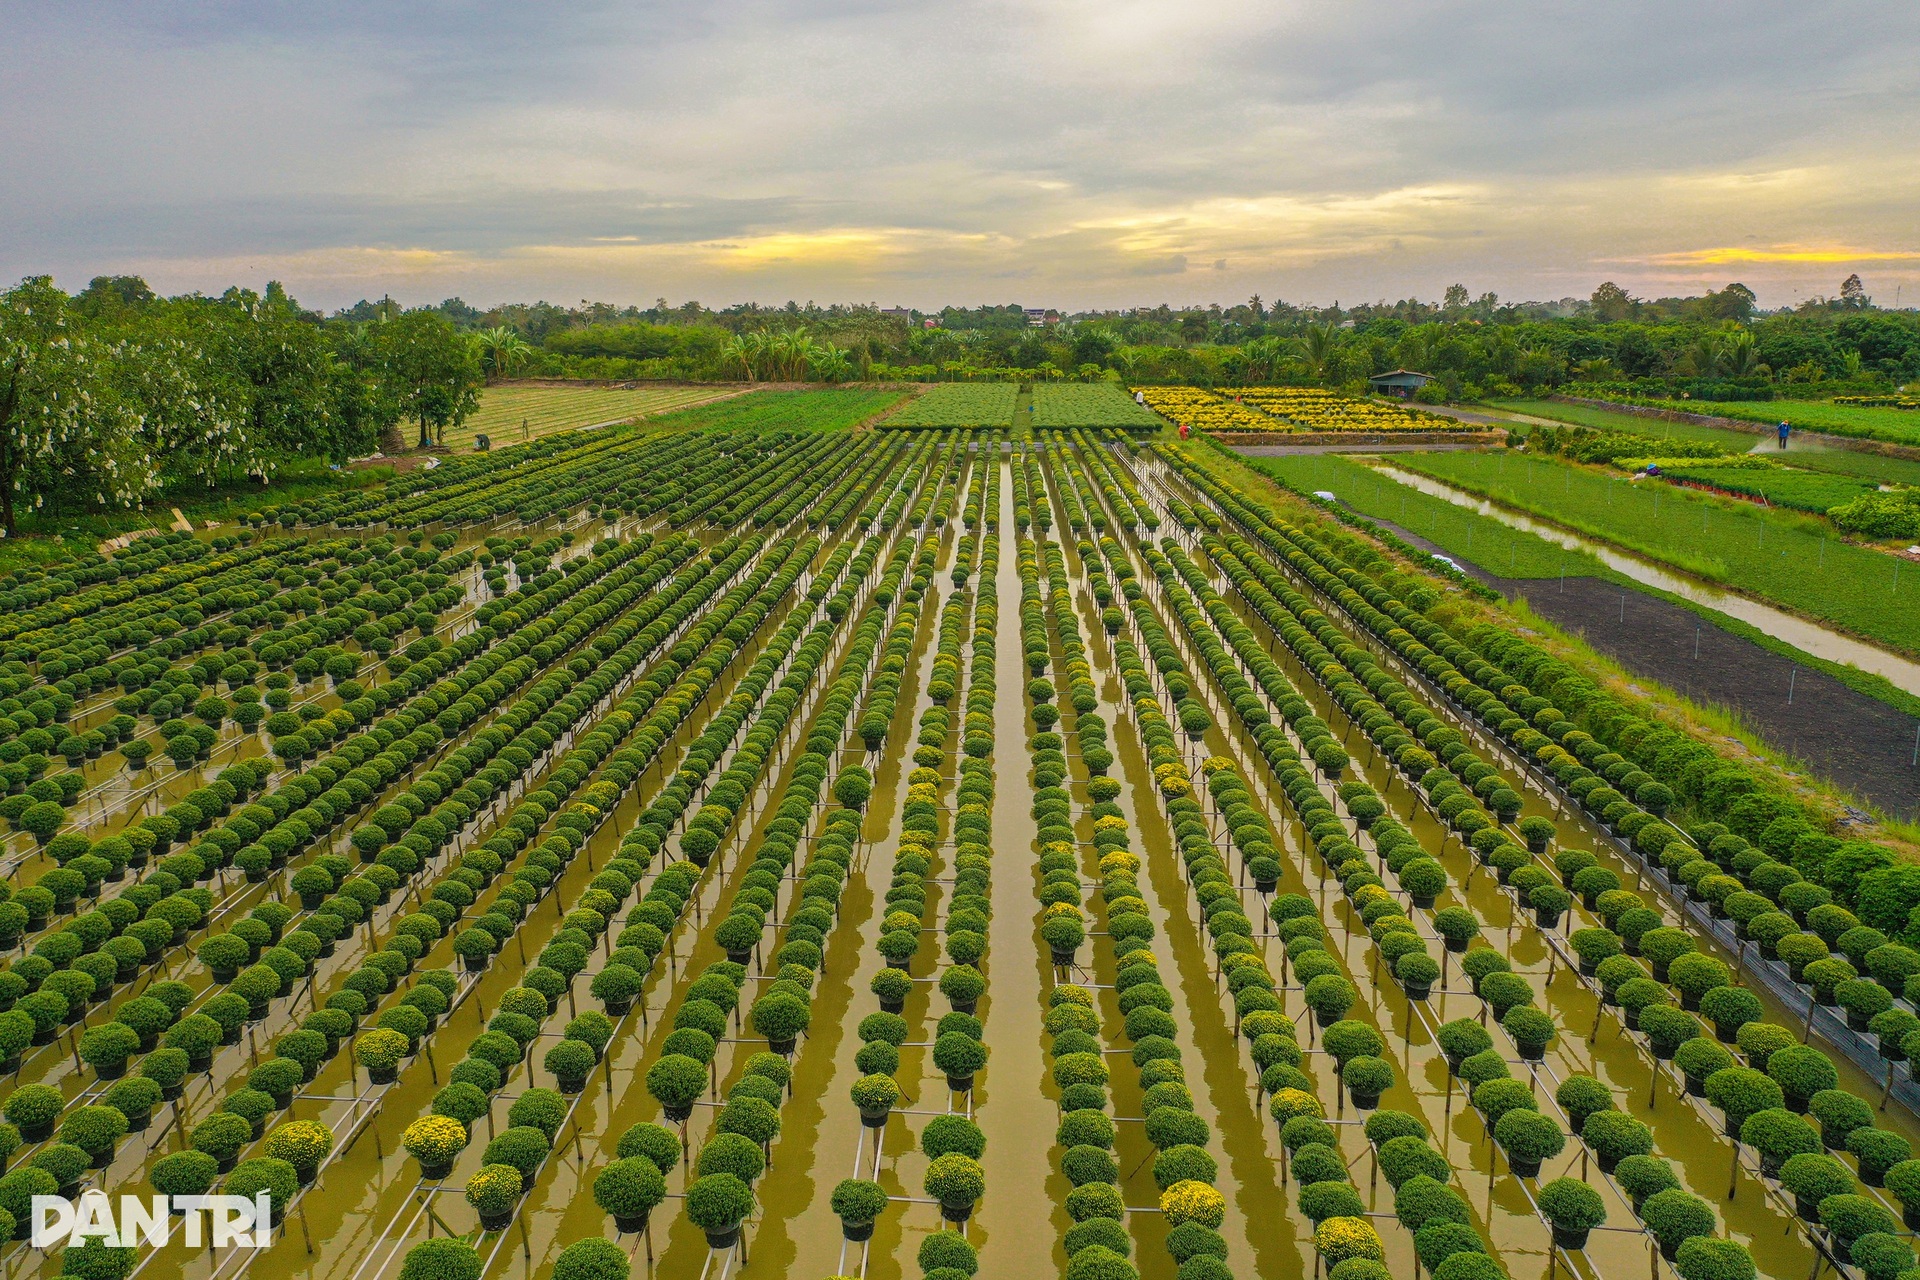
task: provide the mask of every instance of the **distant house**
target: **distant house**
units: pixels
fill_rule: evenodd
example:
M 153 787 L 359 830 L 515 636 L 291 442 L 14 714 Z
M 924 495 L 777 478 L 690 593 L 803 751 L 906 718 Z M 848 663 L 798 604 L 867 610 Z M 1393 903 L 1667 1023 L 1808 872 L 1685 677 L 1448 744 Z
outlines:
M 1059 324 L 1059 312 L 1046 308 L 1024 308 L 1024 314 L 1030 327 L 1041 327 Z
M 879 314 L 884 318 L 905 320 L 911 322 L 914 314 L 909 308 L 893 307 L 880 310 Z
M 1370 390 L 1377 394 L 1410 400 L 1419 389 L 1435 379 L 1432 375 L 1404 369 L 1397 369 L 1392 371 L 1372 376 L 1368 379 Z

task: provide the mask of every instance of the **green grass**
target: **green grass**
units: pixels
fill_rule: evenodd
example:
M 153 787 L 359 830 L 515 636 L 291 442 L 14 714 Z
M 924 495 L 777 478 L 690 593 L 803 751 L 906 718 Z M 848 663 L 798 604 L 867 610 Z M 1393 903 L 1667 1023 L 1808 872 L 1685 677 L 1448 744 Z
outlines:
M 1875 490 L 1875 486 L 1860 480 L 1817 472 L 1781 469 L 1663 466 L 1661 471 L 1670 477 L 1698 482 L 1734 493 L 1763 498 L 1772 505 L 1820 514 Z
M 1613 411 L 1549 401 L 1510 401 L 1495 406 L 1510 411 L 1597 429 L 1628 432 L 1658 439 L 1675 439 L 1719 444 L 1736 451 L 1748 451 L 1767 442 L 1763 438 L 1737 430 L 1671 422 Z M 1920 461 L 1895 458 L 1855 450 L 1809 446 L 1795 439 L 1784 457 L 1795 466 L 1882 483 L 1896 483 L 1920 487 Z
M 1651 407 L 1740 419 L 1774 427 L 1783 418 L 1796 429 L 1814 431 L 1907 444 L 1920 444 L 1920 411 L 1836 405 L 1828 401 L 1776 400 L 1764 402 L 1649 401 Z
M 1120 387 L 1111 383 L 1079 384 L 1035 383 L 1032 393 L 1032 426 L 1040 428 L 1096 428 L 1113 427 L 1136 431 L 1156 431 L 1166 424 L 1158 414 L 1137 403 Z
M 782 428 L 794 430 L 842 430 L 855 427 L 884 412 L 904 397 L 900 390 L 842 387 L 789 391 L 762 390 L 660 415 L 648 420 L 646 429 L 692 430 L 698 428 Z
M 1631 550 L 1910 654 L 1920 653 L 1920 571 L 1908 566 L 1901 582 L 1899 560 L 1833 539 L 1822 521 L 1694 494 L 1672 486 L 1640 484 L 1517 453 L 1399 454 L 1394 463 Z
M 1658 439 L 1684 440 L 1719 445 L 1733 451 L 1747 451 L 1761 441 L 1755 435 L 1732 429 L 1718 428 L 1671 422 L 1624 413 L 1550 401 L 1506 401 L 1492 407 L 1509 411 L 1595 429 L 1626 432 Z
M 936 385 L 879 424 L 886 428 L 936 428 L 1011 427 L 1018 393 L 1017 383 L 942 383 Z
M 479 410 L 458 429 L 448 431 L 445 443 L 458 449 L 470 448 L 477 433 L 487 434 L 496 447 L 517 443 L 564 430 L 625 420 L 719 397 L 729 393 L 725 387 L 650 387 L 629 389 L 593 386 L 567 387 L 508 385 L 489 386 L 482 391 Z
M 1390 523 L 1494 574 L 1517 579 L 1557 578 L 1562 575 L 1605 576 L 1609 573 L 1597 559 L 1586 553 L 1569 550 L 1547 540 L 1400 483 L 1364 465 L 1333 455 L 1295 455 L 1275 457 L 1247 457 L 1243 459 L 1252 469 L 1277 478 L 1306 493 L 1328 491 L 1362 515 Z
M 1443 548 L 1450 555 L 1507 578 L 1526 580 L 1551 579 L 1561 575 L 1594 577 L 1686 609 L 1712 625 L 1810 669 L 1821 671 L 1860 693 L 1877 699 L 1907 714 L 1920 716 L 1920 700 L 1881 676 L 1814 656 L 1751 625 L 1700 603 L 1647 586 L 1609 568 L 1588 553 L 1574 551 L 1394 480 L 1372 468 L 1331 455 L 1267 458 L 1240 456 L 1241 463 L 1309 493 L 1319 490 L 1333 492 L 1348 506 L 1370 518 L 1387 522 Z M 1531 618 L 1523 596 L 1510 604 L 1523 619 Z

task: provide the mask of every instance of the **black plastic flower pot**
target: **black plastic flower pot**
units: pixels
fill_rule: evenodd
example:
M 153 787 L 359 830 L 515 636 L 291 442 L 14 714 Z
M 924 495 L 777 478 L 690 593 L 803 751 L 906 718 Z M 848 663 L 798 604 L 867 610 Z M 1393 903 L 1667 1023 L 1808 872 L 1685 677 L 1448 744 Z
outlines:
M 1403 990 L 1409 999 L 1415 1001 L 1424 1001 L 1430 998 L 1432 987 L 1432 982 L 1425 983 L 1403 983 Z
M 1819 1224 L 1819 1202 L 1795 1195 L 1795 1212 L 1803 1220 L 1810 1223 Z
M 210 969 L 210 976 L 215 984 L 222 985 L 231 983 L 238 974 L 238 967 L 217 966 Z
M 451 1175 L 454 1160 L 450 1158 L 442 1162 L 437 1162 L 430 1164 L 424 1161 L 420 1162 L 420 1171 L 423 1179 L 429 1181 L 442 1181 Z
M 965 1075 L 947 1074 L 947 1083 L 950 1090 L 954 1092 L 968 1092 L 973 1088 L 974 1080 L 974 1075 L 970 1073 Z
M 1536 909 L 1534 914 L 1537 925 L 1541 928 L 1550 930 L 1558 926 L 1563 913 L 1559 911 L 1550 911 L 1543 909 Z
M 1377 1110 L 1379 1103 L 1380 1095 L 1376 1093 L 1363 1093 L 1349 1090 L 1350 1100 L 1355 1109 L 1363 1112 Z
M 1507 1159 L 1511 1171 L 1515 1176 L 1525 1178 L 1536 1178 L 1540 1172 L 1541 1160 L 1530 1160 L 1518 1158 L 1508 1155 Z
M 726 954 L 729 962 L 737 964 L 748 964 L 752 958 L 752 947 L 738 950 L 728 950 Z
M 769 1051 L 782 1056 L 790 1056 L 794 1052 L 797 1042 L 797 1036 L 783 1039 L 769 1039 Z
M 1585 1249 L 1591 1229 L 1566 1227 L 1555 1224 L 1552 1228 L 1553 1240 L 1556 1246 L 1572 1251 Z
M 730 1249 L 737 1243 L 740 1233 L 740 1226 L 737 1224 L 723 1229 L 709 1229 L 704 1232 L 710 1248 L 716 1250 Z
M 1410 894 L 1413 907 L 1420 910 L 1431 910 L 1437 899 L 1437 894 L 1416 894 Z
M 905 999 L 882 999 L 879 1004 L 882 1012 L 898 1014 L 904 1010 Z
M 1705 1088 L 1705 1078 L 1691 1075 L 1685 1076 L 1686 1090 L 1689 1096 L 1702 1098 L 1706 1097 Z
M 1547 1047 L 1545 1043 L 1524 1042 L 1516 1041 L 1516 1048 L 1522 1060 L 1530 1062 L 1542 1062 Z
M 1861 1011 L 1848 1010 L 1846 1014 L 1846 1020 L 1849 1029 L 1855 1032 L 1864 1033 L 1869 1031 L 1872 1015 Z
M 397 1064 L 390 1066 L 368 1066 L 368 1074 L 372 1083 L 377 1085 L 393 1083 L 397 1077 L 398 1068 Z
M 115 1080 L 124 1076 L 128 1065 L 127 1060 L 123 1059 L 117 1062 L 93 1064 L 97 1077 L 101 1080 Z
M 616 1018 L 623 1016 L 631 1010 L 634 1000 L 630 998 L 607 1000 L 602 1001 L 604 1010 L 609 1017 Z
M 556 1076 L 556 1086 L 559 1092 L 570 1095 L 577 1094 L 583 1091 L 587 1077 L 586 1073 L 576 1075 Z
M 492 1214 L 481 1213 L 480 1222 L 483 1230 L 490 1231 L 499 1231 L 504 1230 L 511 1224 L 513 1215 L 511 1209 L 504 1212 Z
M 664 1116 L 669 1122 L 677 1124 L 686 1122 L 691 1116 L 693 1109 L 693 1102 L 681 1104 L 663 1104 L 663 1110 Z
M 842 1223 L 844 1239 L 850 1242 L 864 1242 L 870 1240 L 874 1233 L 875 1223 L 871 1221 L 860 1223 L 855 1223 L 843 1218 Z
M 884 1127 L 887 1123 L 891 1113 L 891 1108 L 884 1109 L 861 1110 L 861 1123 L 866 1127 L 872 1129 L 879 1129 Z
M 1276 891 L 1278 882 L 1277 878 L 1265 878 L 1255 877 L 1254 886 L 1257 892 L 1264 895 L 1269 895 Z
M 971 999 L 963 999 L 954 998 L 950 1000 L 952 1011 L 969 1015 L 974 1014 L 977 1007 L 977 998 Z
M 1597 1162 L 1602 1172 L 1611 1175 L 1624 1157 L 1622 1154 L 1610 1153 L 1596 1153 Z
M 1055 946 L 1052 950 L 1052 961 L 1057 966 L 1064 966 L 1073 964 L 1078 949 L 1063 949 Z
M 1469 948 L 1472 938 L 1457 938 L 1447 937 L 1445 941 L 1445 949 L 1449 952 L 1457 954 L 1465 953 Z
M 646 1229 L 650 1216 L 650 1210 L 635 1214 L 618 1214 L 612 1215 L 618 1232 L 638 1234 Z
M 116 1151 L 115 1146 L 111 1145 L 99 1151 L 90 1152 L 91 1167 L 97 1170 L 106 1169 L 112 1164 Z
M 49 1120 L 43 1123 L 25 1124 L 19 1125 L 22 1141 L 26 1144 L 32 1144 L 46 1141 L 54 1132 L 54 1120 Z
M 963 1224 L 968 1221 L 974 1210 L 973 1202 L 958 1203 L 958 1204 L 942 1202 L 941 1211 L 944 1220 L 957 1224 Z
M 213 1062 L 213 1050 L 209 1048 L 192 1050 L 188 1055 L 188 1062 L 189 1070 L 196 1072 L 205 1072 L 211 1069 Z

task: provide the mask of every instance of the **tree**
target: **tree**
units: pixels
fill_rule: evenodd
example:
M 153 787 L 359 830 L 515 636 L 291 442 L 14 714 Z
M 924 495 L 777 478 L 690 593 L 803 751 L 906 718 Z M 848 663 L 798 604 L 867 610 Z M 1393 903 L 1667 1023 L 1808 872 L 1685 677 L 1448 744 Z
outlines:
M 1332 323 L 1308 327 L 1302 335 L 1300 340 L 1301 356 L 1314 378 L 1327 378 L 1338 341 L 1338 330 Z
M 1744 324 L 1751 318 L 1758 300 L 1753 291 L 1743 284 L 1731 283 L 1719 292 L 1707 295 L 1705 300 L 1709 313 L 1713 318 L 1732 321 Z
M 0 515 L 10 536 L 18 533 L 16 498 L 30 498 L 32 507 L 39 507 L 53 484 L 89 452 L 85 445 L 98 418 L 98 407 L 90 403 L 99 381 L 95 353 L 75 322 L 67 296 L 53 285 L 51 277 L 30 277 L 0 296 Z
M 503 325 L 483 330 L 477 336 L 483 365 L 489 378 L 509 378 L 515 368 L 526 361 L 530 353 L 530 348 L 516 331 Z M 443 315 L 447 304 L 442 304 Z
M 419 423 L 419 447 L 429 447 L 437 436 L 443 440 L 447 425 L 459 426 L 477 407 L 482 376 L 471 346 L 445 317 L 432 309 L 413 310 L 377 326 L 375 333 L 386 388 L 401 416 Z
M 1842 283 L 1840 289 L 1840 299 L 1842 307 L 1853 308 L 1863 308 L 1871 304 L 1865 292 L 1863 282 L 1858 273 L 1851 273 Z
M 1623 288 L 1610 280 L 1600 285 L 1589 300 L 1596 318 L 1606 322 L 1626 320 L 1633 310 L 1634 301 Z
M 1463 284 L 1456 283 L 1448 287 L 1445 292 L 1443 306 L 1447 312 L 1457 315 L 1465 311 L 1469 304 L 1470 294 Z
M 277 282 L 269 282 L 264 296 L 236 288 L 223 294 L 217 314 L 224 321 L 226 350 L 221 356 L 250 386 L 249 422 L 252 447 L 264 453 L 310 454 L 323 451 L 316 443 L 326 439 L 331 429 L 330 415 L 332 358 L 316 315 L 302 312 Z

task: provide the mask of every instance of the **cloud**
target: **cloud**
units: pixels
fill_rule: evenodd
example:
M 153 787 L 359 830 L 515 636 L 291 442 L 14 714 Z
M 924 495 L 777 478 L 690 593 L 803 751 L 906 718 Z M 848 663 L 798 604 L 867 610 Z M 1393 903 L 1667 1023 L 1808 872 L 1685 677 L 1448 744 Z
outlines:
M 1834 286 L 1855 266 L 1886 282 L 1917 277 L 1914 208 L 1920 8 L 1891 0 L 1753 1 L 1731 22 L 1650 0 L 1579 9 L 1502 0 L 1314 5 L 1302 0 L 1219 0 L 1199 8 L 1152 1 L 725 0 L 697 8 L 647 0 L 540 8 L 478 0 L 455 8 L 366 4 L 163 6 L 104 0 L 21 11 L 0 51 L 0 268 L 14 275 L 53 269 L 69 285 L 101 271 L 140 271 L 168 290 L 283 277 L 305 302 L 330 306 L 390 290 L 406 300 L 531 298 L 874 299 L 915 303 L 1016 300 L 1070 306 L 1274 298 L 1434 297 L 1454 280 L 1517 297 L 1584 293 L 1609 275 L 1637 290 L 1709 284 L 1736 270 L 1771 303 Z

